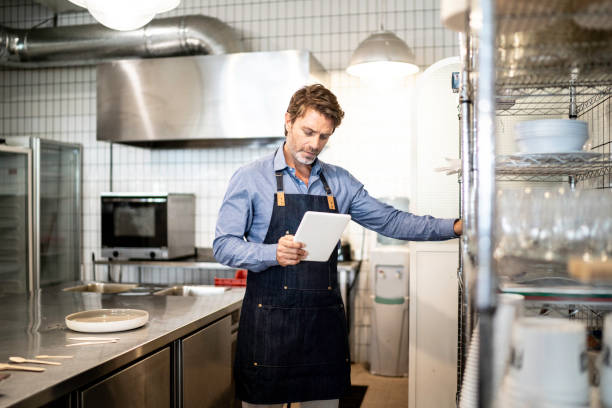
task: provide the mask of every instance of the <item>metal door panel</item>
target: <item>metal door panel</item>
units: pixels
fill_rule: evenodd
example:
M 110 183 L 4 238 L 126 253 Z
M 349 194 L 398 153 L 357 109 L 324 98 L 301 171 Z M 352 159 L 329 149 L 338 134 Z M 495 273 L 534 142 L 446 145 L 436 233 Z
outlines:
M 198 407 L 204 408 L 213 407 L 230 407 L 231 391 L 231 316 L 226 317 L 186 338 L 183 341 L 183 407 L 187 408 Z
M 160 351 L 132 365 L 83 391 L 81 398 L 82 408 L 128 407 L 133 408 L 166 408 L 171 406 L 171 369 L 170 348 L 166 347 Z

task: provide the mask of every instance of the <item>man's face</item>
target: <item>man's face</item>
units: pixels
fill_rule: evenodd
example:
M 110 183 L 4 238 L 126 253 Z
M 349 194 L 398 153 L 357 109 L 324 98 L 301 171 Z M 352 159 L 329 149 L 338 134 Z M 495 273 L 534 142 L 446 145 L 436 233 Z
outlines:
M 292 123 L 288 112 L 285 116 L 285 123 L 287 131 L 286 144 L 291 155 L 295 161 L 305 165 L 311 165 L 327 143 L 334 130 L 332 120 L 326 117 L 317 111 L 309 108 L 303 116 L 299 117 Z

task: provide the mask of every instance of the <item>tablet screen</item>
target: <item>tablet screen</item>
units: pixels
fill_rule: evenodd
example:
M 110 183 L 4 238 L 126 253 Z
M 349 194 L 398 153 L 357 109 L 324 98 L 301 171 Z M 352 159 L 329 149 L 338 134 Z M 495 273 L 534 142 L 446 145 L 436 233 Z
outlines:
M 307 211 L 304 215 L 300 224 L 294 237 L 294 241 L 305 243 L 305 250 L 309 253 L 304 260 L 311 261 L 326 262 L 329 258 L 336 246 L 343 232 L 351 218 L 349 214 L 342 214 L 321 212 Z

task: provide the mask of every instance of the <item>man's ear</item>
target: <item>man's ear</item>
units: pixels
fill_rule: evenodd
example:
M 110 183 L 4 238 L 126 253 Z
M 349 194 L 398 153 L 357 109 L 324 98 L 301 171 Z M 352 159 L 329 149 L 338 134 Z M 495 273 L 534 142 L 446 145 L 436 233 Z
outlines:
M 291 126 L 291 117 L 288 111 L 287 113 L 286 111 L 285 116 L 285 129 L 288 133 Z

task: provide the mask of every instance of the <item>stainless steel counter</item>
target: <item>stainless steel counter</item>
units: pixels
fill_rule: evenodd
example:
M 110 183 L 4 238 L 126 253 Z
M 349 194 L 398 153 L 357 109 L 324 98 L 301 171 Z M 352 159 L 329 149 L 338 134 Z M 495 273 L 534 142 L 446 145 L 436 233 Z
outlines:
M 244 294 L 244 288 L 234 288 L 224 293 L 200 297 L 184 296 L 153 296 L 66 292 L 54 288 L 45 289 L 30 297 L 16 295 L 0 297 L 0 362 L 8 362 L 9 355 L 31 358 L 38 354 L 57 355 L 74 355 L 72 359 L 62 360 L 62 366 L 45 366 L 46 371 L 41 373 L 11 371 L 11 378 L 0 382 L 0 407 L 17 406 L 40 406 L 111 372 L 240 308 Z M 66 315 L 79 311 L 100 308 L 134 308 L 149 311 L 149 322 L 143 327 L 129 331 L 104 334 L 77 333 L 66 328 L 64 321 Z M 119 337 L 119 342 L 97 345 L 66 347 L 69 338 L 74 336 Z

